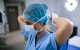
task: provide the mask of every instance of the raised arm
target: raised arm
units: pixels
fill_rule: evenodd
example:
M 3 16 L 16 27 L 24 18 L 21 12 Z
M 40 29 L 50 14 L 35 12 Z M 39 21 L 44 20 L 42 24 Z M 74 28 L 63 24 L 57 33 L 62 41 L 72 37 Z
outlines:
M 52 18 L 52 20 L 56 25 L 57 29 L 55 33 L 55 38 L 59 47 L 69 38 L 73 31 L 73 23 L 68 19 L 61 17 L 54 17 L 56 18 Z

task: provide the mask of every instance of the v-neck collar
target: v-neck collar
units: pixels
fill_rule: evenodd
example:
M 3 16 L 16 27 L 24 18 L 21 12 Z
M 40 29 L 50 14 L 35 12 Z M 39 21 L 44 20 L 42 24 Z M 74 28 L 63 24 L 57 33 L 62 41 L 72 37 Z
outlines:
M 46 32 L 46 34 L 38 40 L 36 44 L 36 48 L 41 45 L 41 44 L 44 40 L 49 34 L 49 32 Z

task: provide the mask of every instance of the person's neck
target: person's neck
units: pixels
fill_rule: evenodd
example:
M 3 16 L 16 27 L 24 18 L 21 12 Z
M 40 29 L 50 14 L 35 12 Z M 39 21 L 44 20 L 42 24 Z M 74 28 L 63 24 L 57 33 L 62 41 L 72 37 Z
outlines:
M 40 32 L 38 32 L 37 37 L 37 41 L 46 34 L 46 30 L 44 29 Z

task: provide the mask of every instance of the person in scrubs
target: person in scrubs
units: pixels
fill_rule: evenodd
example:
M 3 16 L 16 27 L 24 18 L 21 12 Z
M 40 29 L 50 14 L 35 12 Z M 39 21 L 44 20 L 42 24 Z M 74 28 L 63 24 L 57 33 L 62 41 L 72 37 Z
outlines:
M 73 24 L 69 19 L 61 17 L 57 17 L 51 16 L 49 18 L 48 13 L 48 8 L 46 4 L 41 4 L 37 3 L 39 4 L 36 3 L 34 4 L 32 4 L 25 8 L 23 12 L 23 15 L 18 17 L 18 21 L 21 27 L 21 30 L 22 34 L 28 38 L 28 41 L 27 39 L 25 50 L 57 50 L 57 48 L 60 48 L 64 42 L 66 42 L 68 38 L 69 38 L 72 33 L 73 29 Z M 54 23 L 55 23 L 57 30 L 56 28 L 56 32 L 52 33 L 51 34 L 48 30 L 47 23 L 49 20 Z

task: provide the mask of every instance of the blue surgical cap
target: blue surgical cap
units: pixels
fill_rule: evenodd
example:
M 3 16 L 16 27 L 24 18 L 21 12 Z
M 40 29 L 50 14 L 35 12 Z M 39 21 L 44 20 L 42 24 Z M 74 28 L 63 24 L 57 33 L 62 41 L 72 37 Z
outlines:
M 39 20 L 39 22 L 47 22 L 48 19 L 46 13 L 47 13 L 47 9 L 48 9 L 47 5 L 44 4 L 31 4 L 31 5 L 25 8 L 25 10 L 23 11 L 23 16 L 25 19 L 29 19 L 34 21 L 38 21 Z M 40 20 L 39 19 L 40 19 Z

